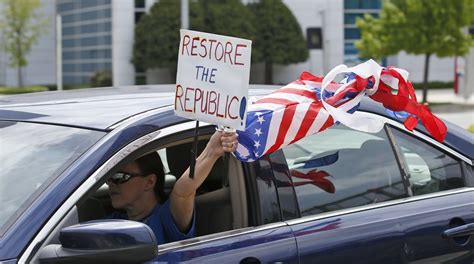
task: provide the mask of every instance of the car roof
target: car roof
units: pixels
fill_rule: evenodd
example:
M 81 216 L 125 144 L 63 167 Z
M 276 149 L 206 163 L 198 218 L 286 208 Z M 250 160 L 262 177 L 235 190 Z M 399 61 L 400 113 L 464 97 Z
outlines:
M 11 120 L 54 124 L 86 128 L 97 130 L 106 130 L 115 124 L 138 114 L 152 110 L 172 106 L 174 103 L 174 85 L 152 85 L 148 86 L 131 86 L 83 89 L 64 91 L 43 92 L 37 93 L 8 96 L 0 98 L 0 120 Z M 257 85 L 252 87 L 252 91 L 248 94 L 256 95 L 269 93 L 269 89 L 276 88 L 279 86 L 262 86 Z
M 163 108 L 169 110 L 174 103 L 174 85 L 147 85 L 143 86 L 130 86 L 82 89 L 63 91 L 44 92 L 0 97 L 0 120 L 7 120 L 54 124 L 106 131 L 115 124 L 134 116 L 151 110 Z M 472 135 L 455 125 L 445 121 L 448 127 L 448 133 L 446 137 L 445 144 L 451 147 L 473 159 L 474 153 L 472 146 Z M 379 103 L 364 97 L 361 103 L 360 110 L 375 113 L 398 122 L 403 122 L 389 112 Z M 249 96 L 265 95 L 276 89 L 282 87 L 277 85 L 250 85 Z M 423 133 L 428 134 L 422 125 L 416 128 Z

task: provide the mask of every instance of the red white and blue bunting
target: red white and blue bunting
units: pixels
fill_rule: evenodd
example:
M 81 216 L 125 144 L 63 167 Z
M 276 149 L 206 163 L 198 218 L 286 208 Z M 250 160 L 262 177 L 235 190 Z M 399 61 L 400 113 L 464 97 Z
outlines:
M 376 101 L 382 103 L 384 107 L 396 112 L 404 112 L 408 114 L 404 122 L 405 127 L 410 131 L 414 129 L 419 121 L 423 124 L 432 137 L 439 141 L 443 142 L 448 128 L 440 119 L 433 115 L 425 105 L 418 103 L 412 84 L 408 79 L 408 72 L 402 69 L 391 67 L 382 67 L 372 60 L 352 67 L 340 65 L 332 69 L 324 78 L 313 75 L 305 71 L 301 74 L 299 79 L 248 105 L 246 131 L 238 131 L 239 137 L 239 145 L 234 155 L 240 160 L 249 162 L 258 159 L 262 156 L 273 152 L 302 138 L 322 131 L 338 122 L 354 129 L 370 133 L 380 132 L 384 124 L 380 120 L 371 118 L 356 111 L 360 104 L 362 97 L 367 96 Z M 339 84 L 333 81 L 339 74 L 345 74 L 345 78 Z

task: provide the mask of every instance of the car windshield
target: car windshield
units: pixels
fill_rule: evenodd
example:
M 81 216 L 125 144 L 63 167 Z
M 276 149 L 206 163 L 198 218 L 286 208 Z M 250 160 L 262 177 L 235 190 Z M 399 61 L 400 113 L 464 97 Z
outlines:
M 100 139 L 105 134 L 97 131 L 60 126 L 6 121 L 0 121 L 0 205 L 0 237 L 8 227 L 37 196 L 42 190 L 87 149 Z

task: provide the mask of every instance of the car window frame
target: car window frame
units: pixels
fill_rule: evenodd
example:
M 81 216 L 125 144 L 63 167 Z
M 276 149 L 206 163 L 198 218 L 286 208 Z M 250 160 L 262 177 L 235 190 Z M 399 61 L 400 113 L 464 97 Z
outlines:
M 270 223 L 258 226 L 252 226 L 230 230 L 212 234 L 205 235 L 188 239 L 167 243 L 158 246 L 158 256 L 165 254 L 171 251 L 183 249 L 187 247 L 193 246 L 201 244 L 220 240 L 221 239 L 235 237 L 248 234 L 256 233 L 258 232 L 287 226 L 288 225 L 284 222 L 281 221 L 279 222 Z
M 382 129 L 385 136 L 386 142 L 388 146 L 391 150 L 395 159 L 395 162 L 399 172 L 399 176 L 404 188 L 404 197 L 394 199 L 382 202 L 376 202 L 379 203 L 384 203 L 392 201 L 401 199 L 405 199 L 412 196 L 411 191 L 409 179 L 402 171 L 402 167 L 406 164 L 401 160 L 399 153 L 397 152 L 397 148 L 393 139 L 393 136 L 390 131 L 388 124 L 384 124 Z M 355 208 L 370 206 L 372 204 L 364 204 L 366 205 L 361 205 L 340 209 L 332 211 L 308 215 L 303 215 L 298 207 L 299 219 L 303 218 L 323 214 L 330 214 L 331 212 L 335 212 L 348 210 L 350 211 Z M 298 195 L 296 195 L 297 191 L 293 187 L 295 195 L 295 200 L 299 207 Z M 284 153 L 282 150 L 283 160 L 287 161 Z M 354 130 L 353 128 L 347 127 L 348 130 Z M 289 170 L 289 167 L 286 161 L 287 170 Z M 293 178 L 290 176 L 291 180 Z
M 425 138 L 415 136 L 415 133 L 410 133 L 404 129 L 390 125 L 386 125 L 387 129 L 386 129 L 396 156 L 400 166 L 404 181 L 406 180 L 409 187 L 409 193 L 410 197 L 427 195 L 423 194 L 415 195 L 413 191 L 413 187 L 409 179 L 408 164 L 404 156 L 400 151 L 400 147 L 392 131 L 395 130 L 405 135 L 432 147 L 438 151 L 447 155 L 451 158 L 455 160 L 459 163 L 461 171 L 460 171 L 464 186 L 460 188 L 464 188 L 473 186 L 472 171 L 473 169 L 469 170 L 468 163 L 462 159 L 463 155 L 457 155 L 449 151 L 448 152 L 449 148 L 443 148 L 444 145 L 436 141 L 431 141 L 431 143 Z M 432 193 L 436 193 L 450 190 L 443 190 L 441 191 L 437 191 Z M 472 169 L 472 163 L 471 166 Z
M 156 130 L 137 139 L 129 143 L 114 154 L 97 169 L 63 202 L 52 216 L 47 220 L 45 224 L 28 245 L 19 259 L 19 263 L 27 263 L 39 253 L 41 248 L 45 246 L 44 242 L 48 240 L 51 236 L 54 236 L 53 232 L 55 228 L 68 213 L 74 207 L 81 201 L 81 199 L 91 191 L 97 188 L 105 182 L 105 176 L 131 153 L 137 150 L 141 147 L 151 142 L 160 136 L 164 132 L 161 130 Z
M 390 129 L 397 129 L 406 134 L 411 135 L 418 140 L 420 140 L 436 148 L 441 151 L 449 154 L 457 159 L 466 163 L 473 167 L 474 161 L 467 157 L 461 153 L 432 138 L 421 132 L 417 130 L 410 131 L 405 128 L 404 125 L 395 121 L 382 116 L 378 116 L 388 125 Z M 375 114 L 371 114 L 372 117 Z
M 277 197 L 279 205 L 281 221 L 283 221 L 300 218 L 301 217 L 300 208 L 297 197 L 296 191 L 293 185 L 293 181 L 290 172 L 289 167 L 284 153 L 281 149 L 268 155 L 271 162 L 272 169 L 273 175 L 273 181 L 275 182 Z

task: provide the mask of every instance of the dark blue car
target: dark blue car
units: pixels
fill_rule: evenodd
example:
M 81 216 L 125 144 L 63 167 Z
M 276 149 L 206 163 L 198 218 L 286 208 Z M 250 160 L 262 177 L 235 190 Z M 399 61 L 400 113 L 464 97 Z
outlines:
M 253 163 L 242 163 L 230 155 L 221 158 L 198 191 L 195 208 L 197 237 L 158 246 L 150 229 L 141 223 L 121 220 L 101 220 L 112 211 L 105 179 L 121 166 L 146 153 L 157 151 L 163 161 L 166 171 L 165 189 L 169 192 L 175 181 L 189 165 L 195 122 L 178 117 L 173 112 L 173 94 L 169 86 L 145 86 L 71 91 L 59 93 L 52 92 L 0 98 L 0 263 L 130 263 L 145 262 L 258 263 L 473 263 L 474 205 L 474 135 L 448 122 L 448 133 L 444 143 L 437 142 L 419 125 L 414 133 L 407 131 L 400 120 L 377 103 L 365 99 L 358 111 L 384 121 L 385 129 L 376 134 L 366 134 L 337 124 L 324 132 L 305 138 Z M 198 146 L 203 147 L 215 128 L 201 123 Z M 268 94 L 268 89 L 251 89 L 251 95 Z M 322 160 L 332 160 L 325 163 L 314 163 Z

